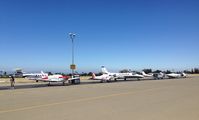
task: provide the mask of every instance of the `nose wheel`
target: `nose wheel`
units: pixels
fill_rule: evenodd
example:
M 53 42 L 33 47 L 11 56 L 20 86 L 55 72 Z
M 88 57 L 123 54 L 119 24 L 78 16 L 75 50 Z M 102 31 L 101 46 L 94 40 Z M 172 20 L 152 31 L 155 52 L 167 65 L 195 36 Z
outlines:
M 63 81 L 63 86 L 65 86 L 65 81 Z
M 50 86 L 51 85 L 49 81 L 48 86 Z

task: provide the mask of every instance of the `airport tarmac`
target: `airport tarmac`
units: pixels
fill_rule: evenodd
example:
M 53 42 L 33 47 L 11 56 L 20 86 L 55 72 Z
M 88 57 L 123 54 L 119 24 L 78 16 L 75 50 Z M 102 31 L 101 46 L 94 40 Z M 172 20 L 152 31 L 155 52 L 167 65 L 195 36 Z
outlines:
M 101 83 L 91 82 L 85 81 L 85 83 L 79 85 L 61 86 L 56 86 L 54 85 L 49 87 L 42 83 L 26 84 L 24 83 L 17 86 L 18 88 L 14 90 L 4 89 L 0 89 L 0 120 L 134 120 L 199 120 L 199 77 L 193 77 L 178 79 L 152 80 L 136 81 L 125 81 L 106 83 Z

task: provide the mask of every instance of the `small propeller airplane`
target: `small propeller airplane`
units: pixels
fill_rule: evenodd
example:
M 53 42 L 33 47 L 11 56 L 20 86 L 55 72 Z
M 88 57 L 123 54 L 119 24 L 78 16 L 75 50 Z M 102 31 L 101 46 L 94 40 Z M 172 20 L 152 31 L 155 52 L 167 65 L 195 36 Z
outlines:
M 147 74 L 143 71 L 140 73 L 145 77 L 153 77 L 153 74 Z
M 33 74 L 26 77 L 27 78 L 31 80 L 35 80 L 36 82 L 41 81 L 45 82 L 49 82 L 49 86 L 51 82 L 62 82 L 64 86 L 65 84 L 65 83 L 69 78 L 69 76 L 62 75 L 58 74 L 52 75 L 48 75 L 48 74 L 43 72 L 42 70 L 40 74 Z
M 111 76 L 107 74 L 103 74 L 99 76 L 96 76 L 95 73 L 92 73 L 92 78 L 90 79 L 95 80 L 100 80 L 102 82 L 109 82 L 112 78 L 113 80 L 113 76 Z
M 184 78 L 188 76 L 183 72 L 184 73 L 173 73 L 167 74 L 165 75 L 169 78 Z

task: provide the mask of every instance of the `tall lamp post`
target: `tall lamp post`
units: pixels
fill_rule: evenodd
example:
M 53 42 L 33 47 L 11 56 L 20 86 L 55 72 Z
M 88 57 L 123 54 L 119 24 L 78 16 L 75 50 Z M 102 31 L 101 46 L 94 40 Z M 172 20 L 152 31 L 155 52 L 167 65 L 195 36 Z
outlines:
M 76 35 L 73 33 L 69 33 L 70 38 L 72 42 L 72 65 L 71 63 L 70 68 L 72 71 L 72 79 L 74 76 L 74 70 L 76 69 L 76 65 L 74 63 L 74 39 Z

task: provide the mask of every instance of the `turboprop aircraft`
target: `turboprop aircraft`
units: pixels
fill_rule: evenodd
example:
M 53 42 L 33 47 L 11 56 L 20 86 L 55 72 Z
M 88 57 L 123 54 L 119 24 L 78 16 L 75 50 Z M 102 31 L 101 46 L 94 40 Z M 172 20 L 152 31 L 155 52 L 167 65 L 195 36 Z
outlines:
M 127 73 L 114 73 L 108 72 L 108 71 L 103 65 L 101 68 L 103 74 L 108 74 L 109 76 L 113 76 L 115 80 L 119 79 L 123 79 L 126 80 L 128 78 L 138 78 L 136 79 L 140 80 L 140 78 L 144 78 L 144 76 L 139 74 Z
M 96 76 L 95 73 L 92 73 L 92 78 L 90 79 L 95 80 L 100 80 L 102 82 L 108 82 L 114 77 L 107 74 L 103 74 L 99 76 Z
M 165 75 L 169 77 L 167 78 L 179 78 L 188 76 L 184 73 L 169 73 L 171 74 L 167 74 Z

